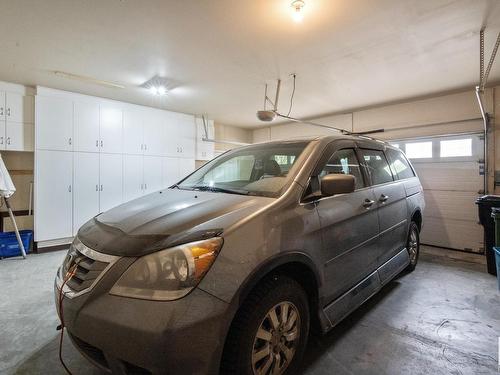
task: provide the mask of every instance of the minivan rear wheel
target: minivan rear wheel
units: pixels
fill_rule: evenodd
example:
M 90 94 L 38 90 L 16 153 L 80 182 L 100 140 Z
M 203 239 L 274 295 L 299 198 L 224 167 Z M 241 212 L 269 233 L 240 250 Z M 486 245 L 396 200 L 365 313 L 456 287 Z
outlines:
M 407 242 L 407 249 L 409 256 L 410 262 L 406 270 L 410 272 L 415 269 L 418 262 L 419 253 L 420 245 L 419 230 L 418 226 L 415 222 L 411 222 Z
M 309 307 L 307 295 L 302 287 L 294 280 L 285 276 L 276 275 L 261 283 L 253 290 L 240 309 L 231 327 L 226 343 L 222 360 L 221 373 L 226 374 L 258 375 L 279 374 L 291 374 L 296 371 L 306 346 L 309 330 Z

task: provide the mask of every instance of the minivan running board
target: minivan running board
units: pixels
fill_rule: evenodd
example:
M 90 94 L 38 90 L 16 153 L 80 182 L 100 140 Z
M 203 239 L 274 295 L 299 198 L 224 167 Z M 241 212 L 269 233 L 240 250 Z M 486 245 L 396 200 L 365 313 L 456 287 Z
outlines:
M 390 281 L 408 266 L 409 262 L 409 255 L 405 247 L 389 260 L 351 289 L 325 307 L 324 311 L 329 320 L 330 325 L 329 330 L 339 323 L 348 315 L 376 293 L 386 284 Z

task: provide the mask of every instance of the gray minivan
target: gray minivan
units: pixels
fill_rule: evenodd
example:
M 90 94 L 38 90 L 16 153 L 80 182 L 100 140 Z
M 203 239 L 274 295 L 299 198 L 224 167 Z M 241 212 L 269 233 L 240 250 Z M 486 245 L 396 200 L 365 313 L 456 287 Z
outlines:
M 339 135 L 250 145 L 229 151 L 209 162 L 175 185 L 121 205 L 95 217 L 80 229 L 56 277 L 55 288 L 58 312 L 74 344 L 86 358 L 106 371 L 115 373 L 194 374 L 290 374 L 299 367 L 310 329 L 327 332 L 403 270 L 413 270 L 417 264 L 424 203 L 422 188 L 413 168 L 403 153 L 387 143 L 366 137 Z

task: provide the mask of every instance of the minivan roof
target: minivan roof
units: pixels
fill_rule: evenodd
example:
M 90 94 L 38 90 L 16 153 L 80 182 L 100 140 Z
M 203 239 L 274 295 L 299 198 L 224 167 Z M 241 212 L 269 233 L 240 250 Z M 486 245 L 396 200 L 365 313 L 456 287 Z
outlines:
M 305 142 L 318 141 L 329 142 L 338 139 L 348 139 L 352 140 L 357 141 L 361 140 L 369 142 L 375 142 L 380 145 L 383 145 L 387 147 L 397 149 L 397 148 L 386 141 L 377 139 L 367 135 L 346 134 L 342 134 L 338 134 L 326 135 L 312 136 L 308 136 L 292 137 L 278 140 L 259 142 L 255 144 L 278 144 L 298 142 Z

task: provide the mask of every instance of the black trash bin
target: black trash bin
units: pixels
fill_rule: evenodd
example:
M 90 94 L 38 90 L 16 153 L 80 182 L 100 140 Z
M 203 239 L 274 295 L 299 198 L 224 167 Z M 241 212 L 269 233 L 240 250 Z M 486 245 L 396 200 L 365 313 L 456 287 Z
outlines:
M 478 205 L 480 222 L 484 229 L 484 240 L 485 252 L 487 263 L 487 270 L 489 274 L 497 275 L 495 257 L 493 248 L 495 245 L 495 223 L 492 217 L 492 208 L 496 207 L 500 208 L 500 196 L 494 195 L 486 195 L 476 199 L 476 204 Z

